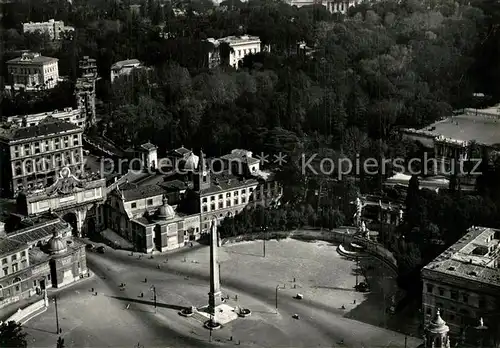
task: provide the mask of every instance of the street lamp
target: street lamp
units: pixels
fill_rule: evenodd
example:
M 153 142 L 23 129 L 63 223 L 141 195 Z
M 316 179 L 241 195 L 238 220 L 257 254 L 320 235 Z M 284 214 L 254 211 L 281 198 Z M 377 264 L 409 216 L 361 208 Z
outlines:
M 156 289 L 154 285 L 152 285 L 150 289 L 152 292 L 153 290 L 153 296 L 154 304 L 155 314 L 157 311 L 157 304 Z
M 261 228 L 262 232 L 266 235 L 263 235 L 263 257 L 266 257 L 266 243 L 265 245 L 267 236 L 266 231 L 267 233 L 267 226 L 263 225 Z
M 53 299 L 55 306 L 56 323 L 56 326 L 57 334 L 61 333 L 63 331 L 60 329 L 58 317 L 58 310 L 57 299 L 56 295 Z
M 278 291 L 280 287 L 279 286 L 278 284 L 276 287 L 275 300 L 276 313 L 277 311 L 278 313 Z

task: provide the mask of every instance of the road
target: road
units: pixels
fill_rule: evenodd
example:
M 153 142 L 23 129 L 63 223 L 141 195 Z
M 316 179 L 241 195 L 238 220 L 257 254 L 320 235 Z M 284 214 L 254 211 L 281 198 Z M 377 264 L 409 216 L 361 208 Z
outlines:
M 180 317 L 177 312 L 180 308 L 193 305 L 198 306 L 206 304 L 209 280 L 209 269 L 202 264 L 196 265 L 192 263 L 194 255 L 200 256 L 199 251 L 206 251 L 206 247 L 184 249 L 165 256 L 156 256 L 152 259 L 110 249 L 104 254 L 90 252 L 87 257 L 89 266 L 97 276 L 91 285 L 98 292 L 98 296 L 84 295 L 89 301 L 87 307 L 100 306 L 110 312 L 97 317 L 89 313 L 81 326 L 90 325 L 86 332 L 78 331 L 78 335 L 68 334 L 69 341 L 78 342 L 73 346 L 124 346 L 125 342 L 132 346 L 136 340 L 147 346 L 166 345 L 188 347 L 209 347 L 209 332 L 193 319 Z M 225 343 L 232 345 L 239 341 L 243 347 L 330 347 L 334 346 L 353 347 L 404 347 L 404 336 L 393 332 L 344 317 L 345 312 L 319 297 L 309 296 L 300 301 L 292 299 L 297 290 L 284 283 L 287 288 L 279 290 L 279 308 L 277 313 L 275 307 L 276 280 L 259 282 L 247 274 L 248 270 L 242 265 L 233 265 L 235 270 L 230 272 L 229 265 L 223 267 L 221 275 L 223 293 L 231 296 L 230 305 L 252 308 L 252 317 L 234 321 L 220 330 L 213 332 L 212 343 L 218 345 Z M 255 262 L 256 267 L 265 267 L 266 258 L 249 256 L 246 262 Z M 101 337 L 89 323 L 109 328 L 106 335 L 102 330 Z M 151 287 L 156 287 L 158 308 L 154 309 Z M 415 347 L 419 341 L 409 338 L 407 347 Z M 33 321 L 33 330 L 40 327 L 36 317 Z M 300 321 L 292 318 L 294 313 L 300 314 Z M 117 331 L 121 327 L 131 327 L 124 332 Z M 89 292 L 90 283 L 82 285 Z M 124 288 L 119 288 L 121 283 L 127 284 Z M 234 300 L 234 295 L 238 295 L 238 301 Z M 343 345 L 338 344 L 343 339 Z

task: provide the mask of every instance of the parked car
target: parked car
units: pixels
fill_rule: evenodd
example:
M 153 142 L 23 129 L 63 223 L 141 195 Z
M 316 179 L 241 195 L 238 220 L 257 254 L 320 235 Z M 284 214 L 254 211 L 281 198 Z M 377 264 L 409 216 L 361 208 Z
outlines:
M 104 246 L 100 246 L 97 248 L 97 252 L 100 253 L 105 253 L 105 248 Z
M 92 244 L 90 243 L 86 245 L 86 249 L 90 250 L 94 249 L 95 246 Z

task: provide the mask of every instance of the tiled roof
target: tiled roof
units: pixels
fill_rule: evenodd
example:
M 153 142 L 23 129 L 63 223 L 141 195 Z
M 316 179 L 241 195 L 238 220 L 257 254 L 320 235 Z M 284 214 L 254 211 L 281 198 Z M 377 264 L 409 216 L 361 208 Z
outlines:
M 17 241 L 6 238 L 0 238 L 0 256 L 3 256 L 11 254 L 16 252 L 17 251 L 28 248 L 28 245 L 25 244 Z
M 69 228 L 67 223 L 58 218 L 53 220 L 25 228 L 8 234 L 8 238 L 12 240 L 26 244 L 32 244 L 45 239 L 50 239 L 54 233 L 54 231 L 58 231 L 63 230 Z
M 81 128 L 72 123 L 60 120 L 54 118 L 49 116 L 37 125 L 29 127 L 16 127 L 11 125 L 8 129 L 4 127 L 0 128 L 0 137 L 10 140 L 20 140 L 60 133 L 74 130 L 81 131 Z
M 168 151 L 168 155 L 178 157 L 183 157 L 192 152 L 193 151 L 186 148 L 182 145 L 181 147 L 173 150 Z
M 237 149 L 233 151 L 229 154 L 227 154 L 221 157 L 221 159 L 231 161 L 240 161 L 241 163 L 254 164 L 260 162 L 260 160 L 256 158 L 249 156 L 249 152 L 245 150 Z
M 211 184 L 210 188 L 201 190 L 200 194 L 204 195 L 214 193 L 226 191 L 241 188 L 247 187 L 258 184 L 258 180 L 251 178 L 250 179 L 237 177 L 225 173 L 213 175 L 211 175 Z
M 132 201 L 145 198 L 156 196 L 163 194 L 165 191 L 163 188 L 157 185 L 149 185 L 147 186 L 141 186 L 122 191 L 125 201 Z

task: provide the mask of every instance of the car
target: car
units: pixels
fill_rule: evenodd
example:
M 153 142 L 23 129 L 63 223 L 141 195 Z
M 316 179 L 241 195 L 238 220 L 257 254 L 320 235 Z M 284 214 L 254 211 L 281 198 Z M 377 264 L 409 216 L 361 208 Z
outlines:
M 360 292 L 369 292 L 370 290 L 368 284 L 364 282 L 359 283 L 356 287 L 356 290 Z
M 95 246 L 92 244 L 90 243 L 86 245 L 86 249 L 90 250 L 94 249 Z
M 104 246 L 100 246 L 97 248 L 97 252 L 100 253 L 105 253 L 105 248 Z

